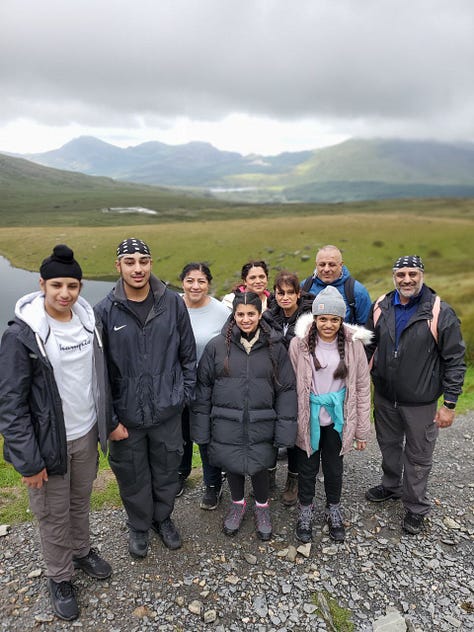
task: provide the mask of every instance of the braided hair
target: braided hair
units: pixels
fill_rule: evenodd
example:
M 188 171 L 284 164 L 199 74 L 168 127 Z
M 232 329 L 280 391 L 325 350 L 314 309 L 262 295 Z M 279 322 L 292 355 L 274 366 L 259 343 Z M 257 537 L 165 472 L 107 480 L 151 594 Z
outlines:
M 337 333 L 337 342 L 340 359 L 339 363 L 335 370 L 333 375 L 334 379 L 344 379 L 348 374 L 348 369 L 345 360 L 345 335 L 342 320 L 341 325 Z M 312 357 L 316 371 L 320 370 L 322 368 L 320 363 L 315 354 L 315 352 L 317 341 L 317 331 L 316 320 L 313 321 L 308 333 L 308 349 L 311 357 Z
M 225 341 L 226 353 L 224 363 L 224 375 L 229 376 L 229 359 L 230 355 L 232 334 L 233 328 L 236 323 L 235 318 L 235 313 L 239 305 L 253 305 L 260 315 L 262 312 L 262 302 L 258 295 L 252 292 L 244 292 L 236 291 L 232 308 L 232 316 L 228 322 L 225 334 Z M 273 369 L 273 379 L 279 384 L 277 376 L 278 372 L 278 364 L 275 357 L 271 335 L 271 326 L 262 319 L 259 322 L 259 328 L 269 347 L 269 353 Z

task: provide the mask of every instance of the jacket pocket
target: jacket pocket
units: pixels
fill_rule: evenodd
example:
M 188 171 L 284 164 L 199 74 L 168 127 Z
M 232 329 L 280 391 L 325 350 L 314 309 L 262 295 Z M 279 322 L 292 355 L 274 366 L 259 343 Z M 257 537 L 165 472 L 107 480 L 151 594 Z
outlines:
M 230 444 L 237 445 L 242 444 L 243 440 L 243 410 L 216 406 L 211 410 L 211 442 L 215 442 L 223 444 Z
M 269 442 L 273 445 L 275 430 L 275 424 L 277 417 L 275 410 L 271 409 L 263 409 L 259 410 L 253 410 L 249 411 L 249 442 L 252 443 Z

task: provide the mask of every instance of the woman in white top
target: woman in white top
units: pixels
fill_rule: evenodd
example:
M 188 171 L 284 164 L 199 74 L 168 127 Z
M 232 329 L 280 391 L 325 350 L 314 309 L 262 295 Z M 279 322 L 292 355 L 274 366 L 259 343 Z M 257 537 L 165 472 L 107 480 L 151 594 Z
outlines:
M 206 345 L 212 338 L 218 335 L 229 316 L 229 311 L 221 302 L 209 295 L 209 291 L 212 275 L 208 266 L 201 262 L 193 262 L 185 265 L 180 275 L 184 292 L 182 296 L 187 307 L 196 343 L 197 362 L 199 362 Z M 199 446 L 202 463 L 205 491 L 200 503 L 202 509 L 211 510 L 216 508 L 220 500 L 222 479 L 221 470 L 209 464 L 207 453 L 207 445 Z M 182 417 L 183 444 L 184 451 L 179 471 L 180 484 L 178 496 L 182 494 L 186 478 L 190 475 L 192 465 L 193 445 L 190 437 L 189 408 L 187 407 L 183 410 Z

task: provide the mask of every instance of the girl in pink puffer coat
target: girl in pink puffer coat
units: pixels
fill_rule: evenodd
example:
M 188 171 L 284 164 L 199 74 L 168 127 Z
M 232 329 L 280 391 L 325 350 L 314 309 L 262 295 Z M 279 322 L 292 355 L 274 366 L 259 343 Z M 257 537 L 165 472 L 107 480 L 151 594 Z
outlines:
M 344 300 L 336 288 L 328 286 L 314 300 L 311 314 L 302 315 L 295 326 L 295 336 L 290 344 L 289 354 L 296 375 L 298 403 L 298 428 L 296 444 L 297 453 L 299 514 L 296 529 L 296 537 L 303 542 L 311 541 L 312 531 L 313 503 L 316 479 L 321 462 L 323 472 L 326 497 L 325 519 L 328 523 L 330 536 L 337 542 L 344 542 L 345 534 L 340 500 L 342 489 L 343 465 L 343 455 L 351 449 L 364 450 L 370 431 L 370 376 L 364 346 L 370 342 L 372 334 L 364 328 L 343 323 L 346 307 Z

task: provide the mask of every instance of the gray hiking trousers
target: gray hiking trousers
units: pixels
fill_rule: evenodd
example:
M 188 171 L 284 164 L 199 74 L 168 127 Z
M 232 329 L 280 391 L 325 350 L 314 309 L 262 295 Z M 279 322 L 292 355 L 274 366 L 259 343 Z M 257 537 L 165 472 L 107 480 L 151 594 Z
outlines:
M 57 582 L 70 581 L 74 573 L 73 556 L 82 557 L 88 554 L 90 549 L 89 518 L 92 487 L 98 471 L 98 445 L 97 424 L 86 435 L 67 443 L 68 466 L 66 475 L 52 475 L 43 485 L 41 489 L 28 489 L 30 506 L 38 521 L 42 551 L 47 570 L 46 575 Z
M 395 405 L 375 392 L 374 397 L 374 410 L 376 437 L 382 454 L 382 485 L 387 489 L 400 495 L 405 509 L 415 514 L 426 515 L 432 506 L 427 497 L 427 484 L 433 461 L 433 454 L 439 430 L 433 420 L 436 413 L 436 402 L 428 405 L 416 406 Z

